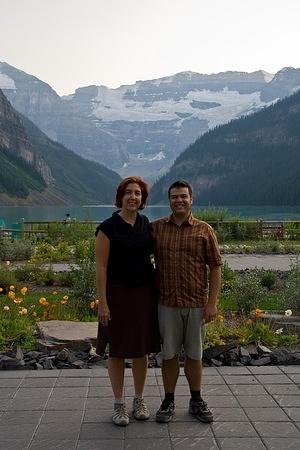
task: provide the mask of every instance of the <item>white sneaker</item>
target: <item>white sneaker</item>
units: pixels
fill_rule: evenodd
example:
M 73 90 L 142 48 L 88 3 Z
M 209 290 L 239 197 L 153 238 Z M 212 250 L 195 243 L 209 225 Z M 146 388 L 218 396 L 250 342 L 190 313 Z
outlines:
M 127 426 L 129 423 L 129 415 L 127 411 L 125 403 L 115 403 L 114 406 L 114 411 L 112 416 L 112 420 L 114 423 L 115 424 L 119 426 Z
M 143 398 L 134 398 L 133 401 L 133 415 L 136 420 L 145 420 L 149 419 L 150 415 L 149 411 L 147 407 Z

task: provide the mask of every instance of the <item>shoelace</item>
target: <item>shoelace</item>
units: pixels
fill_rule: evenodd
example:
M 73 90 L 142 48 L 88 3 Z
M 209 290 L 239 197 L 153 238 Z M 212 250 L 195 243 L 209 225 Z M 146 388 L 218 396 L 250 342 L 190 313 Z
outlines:
M 138 399 L 135 399 L 135 408 L 139 411 L 143 411 L 141 412 L 145 413 L 147 412 L 147 408 L 145 404 L 144 399 L 140 398 L 136 398 Z
M 125 405 L 126 404 L 119 404 L 118 406 L 117 404 L 115 411 L 114 416 L 121 417 L 127 417 L 128 415 Z
M 171 404 L 171 403 L 165 400 L 163 400 L 160 410 L 161 408 L 161 411 L 167 411 L 169 408 Z

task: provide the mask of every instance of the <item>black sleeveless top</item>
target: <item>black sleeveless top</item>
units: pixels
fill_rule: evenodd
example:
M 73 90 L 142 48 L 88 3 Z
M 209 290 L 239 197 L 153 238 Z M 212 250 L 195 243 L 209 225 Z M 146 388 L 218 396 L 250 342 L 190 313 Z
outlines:
M 150 256 L 153 251 L 153 242 L 149 220 L 145 215 L 138 214 L 134 226 L 131 225 L 124 221 L 118 212 L 114 212 L 110 218 L 102 222 L 96 229 L 96 237 L 100 229 L 110 240 L 110 250 L 107 271 L 107 277 L 108 281 L 114 284 L 126 286 L 140 286 L 151 283 L 154 279 L 154 268 L 150 260 Z

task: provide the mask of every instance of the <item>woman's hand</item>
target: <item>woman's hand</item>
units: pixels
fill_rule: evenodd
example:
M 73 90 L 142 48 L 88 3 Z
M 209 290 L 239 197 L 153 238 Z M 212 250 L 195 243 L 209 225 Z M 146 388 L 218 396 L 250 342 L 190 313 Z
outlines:
M 100 300 L 99 299 L 98 308 L 98 319 L 100 323 L 104 326 L 107 326 L 110 319 L 110 312 L 106 301 Z

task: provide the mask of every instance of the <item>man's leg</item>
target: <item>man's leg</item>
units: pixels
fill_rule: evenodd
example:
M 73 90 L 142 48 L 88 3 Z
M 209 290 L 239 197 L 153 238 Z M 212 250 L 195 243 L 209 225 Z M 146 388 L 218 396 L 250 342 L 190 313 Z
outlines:
M 165 393 L 172 393 L 174 394 L 179 374 L 179 360 L 178 355 L 176 355 L 171 359 L 164 359 L 162 365 L 162 375 Z
M 189 384 L 190 390 L 193 391 L 199 391 L 201 390 L 202 368 L 202 361 L 189 358 L 188 356 L 185 357 L 184 368 L 184 372 Z

